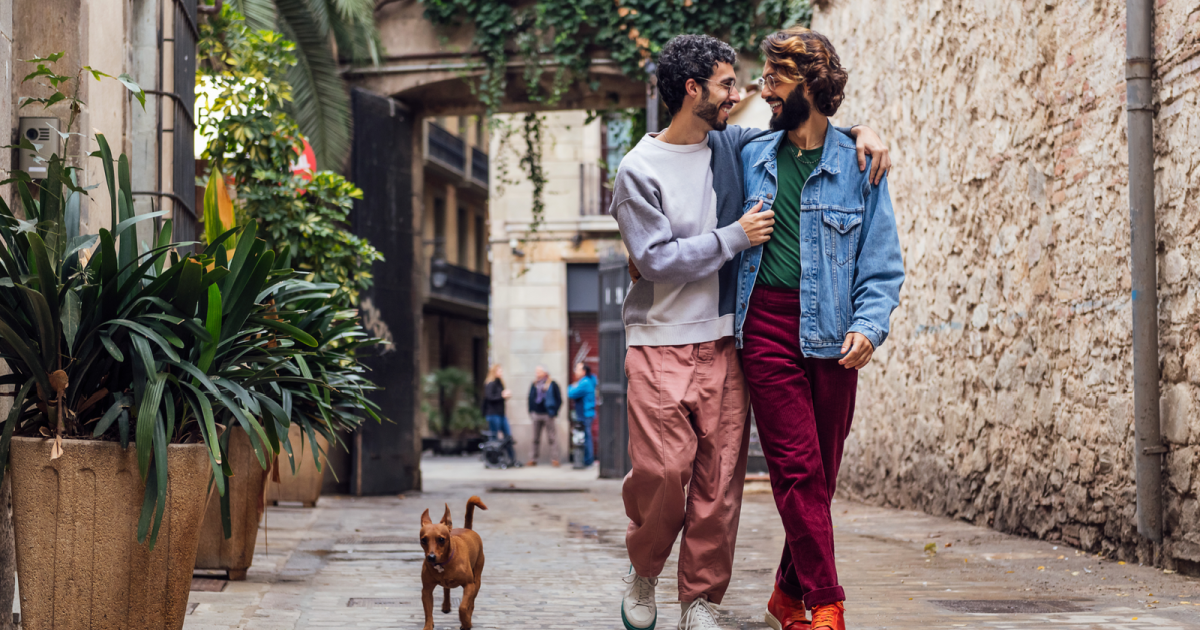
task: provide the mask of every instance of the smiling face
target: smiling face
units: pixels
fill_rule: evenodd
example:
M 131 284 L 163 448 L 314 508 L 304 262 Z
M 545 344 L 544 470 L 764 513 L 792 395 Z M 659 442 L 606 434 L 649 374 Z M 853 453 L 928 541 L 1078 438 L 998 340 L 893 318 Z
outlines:
M 718 62 L 711 76 L 706 80 L 688 80 L 688 94 L 694 101 L 692 112 L 696 117 L 706 122 L 712 130 L 721 131 L 727 127 L 730 112 L 734 105 L 742 99 L 736 86 L 737 78 L 733 66 L 724 62 Z
M 768 61 L 764 65 L 763 76 L 766 80 L 762 89 L 762 98 L 771 108 L 772 116 L 769 123 L 771 129 L 777 131 L 790 131 L 797 128 L 808 120 L 812 109 L 807 94 L 807 89 L 802 84 L 783 81 L 772 64 Z
M 443 564 L 447 562 L 451 554 L 451 534 L 452 526 L 449 508 L 447 504 L 445 514 L 441 522 L 433 523 L 430 518 L 428 509 L 424 512 L 421 518 L 420 541 L 421 546 L 425 553 L 426 561 L 432 564 Z

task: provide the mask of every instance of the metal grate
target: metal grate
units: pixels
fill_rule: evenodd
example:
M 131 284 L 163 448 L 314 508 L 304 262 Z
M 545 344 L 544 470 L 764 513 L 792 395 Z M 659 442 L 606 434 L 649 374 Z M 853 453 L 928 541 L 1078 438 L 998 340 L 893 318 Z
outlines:
M 187 199 L 195 191 L 195 165 L 194 138 L 196 126 L 192 116 L 195 99 L 196 50 L 199 34 L 196 26 L 197 0 L 174 0 L 175 13 L 174 26 L 173 90 L 174 98 L 161 104 L 170 103 L 172 108 L 172 188 L 176 195 L 172 214 L 174 237 L 177 242 L 196 241 L 199 236 L 198 216 L 193 201 L 187 204 Z
M 346 607 L 388 608 L 399 607 L 407 605 L 406 601 L 395 598 L 350 598 Z
M 930 600 L 934 605 L 955 612 L 983 614 L 1039 614 L 1081 612 L 1085 610 L 1076 602 L 1061 600 Z

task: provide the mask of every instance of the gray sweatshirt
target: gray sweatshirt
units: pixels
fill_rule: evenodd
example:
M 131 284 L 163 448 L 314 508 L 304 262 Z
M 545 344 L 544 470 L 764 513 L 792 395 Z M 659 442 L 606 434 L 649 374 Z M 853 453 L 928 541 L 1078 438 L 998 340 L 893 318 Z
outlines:
M 713 341 L 733 334 L 733 312 L 721 308 L 719 297 L 723 286 L 717 271 L 751 244 L 736 218 L 722 226 L 718 222 L 718 194 L 714 188 L 713 155 L 709 135 L 704 142 L 693 145 L 671 145 L 647 134 L 622 160 L 615 183 L 611 213 L 618 222 L 623 241 L 642 277 L 630 290 L 622 308 L 628 344 L 656 346 L 692 344 Z M 728 169 L 741 170 L 736 159 Z
M 698 145 L 669 145 L 647 134 L 622 161 L 615 180 L 611 214 L 617 220 L 624 243 L 642 277 L 629 291 L 622 308 L 628 345 L 680 345 L 710 341 L 733 334 L 732 318 L 736 310 L 737 265 L 749 242 L 738 222 L 744 212 L 745 191 L 740 151 L 750 141 L 770 131 L 729 125 L 725 130 L 708 132 L 706 142 Z M 850 128 L 837 128 L 850 136 Z

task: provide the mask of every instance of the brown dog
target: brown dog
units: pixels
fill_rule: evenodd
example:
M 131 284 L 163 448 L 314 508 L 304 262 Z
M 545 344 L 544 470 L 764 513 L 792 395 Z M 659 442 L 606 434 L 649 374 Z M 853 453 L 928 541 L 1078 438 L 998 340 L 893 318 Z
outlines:
M 463 587 L 463 596 L 459 609 L 460 625 L 463 630 L 470 630 L 475 600 L 480 588 L 484 559 L 481 537 L 472 530 L 474 508 L 488 509 L 478 496 L 472 496 L 467 503 L 464 528 L 453 529 L 448 503 L 440 523 L 432 523 L 428 509 L 423 513 L 421 520 L 420 541 L 426 557 L 422 570 L 422 599 L 426 622 L 423 630 L 434 630 L 433 609 L 434 590 L 438 585 L 444 588 L 443 613 L 449 613 L 451 609 L 450 588 Z

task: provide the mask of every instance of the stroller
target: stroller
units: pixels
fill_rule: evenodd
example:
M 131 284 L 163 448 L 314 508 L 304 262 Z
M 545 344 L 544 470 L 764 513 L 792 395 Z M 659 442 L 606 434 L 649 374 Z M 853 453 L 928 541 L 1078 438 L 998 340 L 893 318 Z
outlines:
M 494 468 L 505 469 L 517 466 L 513 452 L 513 446 L 514 442 L 511 436 L 501 433 L 497 434 L 489 431 L 484 433 L 487 437 L 486 441 L 480 445 L 486 468 Z

